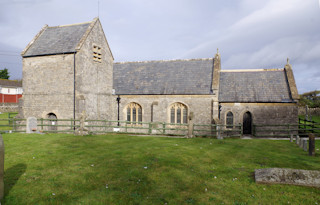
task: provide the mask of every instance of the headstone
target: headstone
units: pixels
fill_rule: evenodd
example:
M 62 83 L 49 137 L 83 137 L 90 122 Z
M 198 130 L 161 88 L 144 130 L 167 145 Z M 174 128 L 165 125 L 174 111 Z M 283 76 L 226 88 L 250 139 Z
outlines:
M 28 117 L 27 120 L 26 129 L 26 133 L 35 133 L 37 130 L 37 118 L 33 117 Z
M 315 135 L 313 133 L 309 133 L 309 156 L 315 156 Z
M 307 152 L 308 150 L 308 140 L 307 139 L 303 139 L 303 150 Z
M 285 169 L 287 168 L 268 168 L 264 169 L 256 169 L 255 172 L 255 179 L 256 183 L 271 184 L 288 184 L 305 186 L 316 187 L 320 187 L 320 171 L 310 170 L 287 169 Z
M 300 138 L 299 143 L 299 147 L 302 148 L 303 148 L 303 138 Z
M 296 135 L 296 144 L 299 145 L 300 138 L 299 135 Z
M 3 199 L 4 195 L 4 153 L 5 155 L 4 144 L 3 139 L 1 133 L 0 136 L 0 200 Z
M 293 134 L 291 134 L 290 138 L 290 142 L 293 142 Z

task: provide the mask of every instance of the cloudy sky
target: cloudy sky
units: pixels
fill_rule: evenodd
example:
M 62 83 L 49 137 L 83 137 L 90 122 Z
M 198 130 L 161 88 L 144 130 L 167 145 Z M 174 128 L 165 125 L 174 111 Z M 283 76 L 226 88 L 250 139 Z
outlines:
M 95 17 L 99 16 L 114 57 L 116 62 L 123 61 L 158 60 L 202 58 L 208 58 L 213 57 L 218 47 L 222 58 L 222 69 L 284 68 L 288 56 L 293 68 L 298 89 L 300 94 L 307 91 L 320 90 L 320 0 L 179 0 L 23 0 L 0 0 L 0 69 L 8 68 L 12 79 L 22 78 L 22 66 L 20 53 L 45 24 L 54 26 L 91 21 Z

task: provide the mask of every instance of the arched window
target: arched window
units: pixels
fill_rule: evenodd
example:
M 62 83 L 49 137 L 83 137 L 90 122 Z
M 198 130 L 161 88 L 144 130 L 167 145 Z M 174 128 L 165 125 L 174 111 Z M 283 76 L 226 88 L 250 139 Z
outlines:
M 170 108 L 170 123 L 175 123 L 180 124 L 185 123 L 183 124 L 187 123 L 188 111 L 187 107 L 184 104 L 180 103 L 174 103 Z
M 142 107 L 138 104 L 133 102 L 129 104 L 126 109 L 127 111 L 127 121 L 132 122 L 142 122 Z
M 226 123 L 227 127 L 225 128 L 232 128 L 233 126 L 233 113 L 230 111 L 229 111 L 226 116 Z

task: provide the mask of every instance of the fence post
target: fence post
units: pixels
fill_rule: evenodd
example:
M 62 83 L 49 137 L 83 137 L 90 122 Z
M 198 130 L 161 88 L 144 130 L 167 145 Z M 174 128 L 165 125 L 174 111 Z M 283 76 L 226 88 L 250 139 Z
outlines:
M 43 118 L 39 119 L 41 120 L 41 130 L 43 130 Z
M 74 119 L 70 118 L 70 123 L 71 121 L 70 128 L 71 132 L 73 129 L 72 130 L 73 126 L 73 120 Z
M 151 134 L 152 125 L 151 121 L 149 124 L 148 122 L 148 134 Z
M 290 124 L 288 124 L 288 134 L 287 132 L 289 138 L 290 136 Z
M 306 126 L 306 120 L 304 120 L 304 133 L 307 133 Z
M 223 137 L 221 137 L 221 125 L 219 124 L 217 124 L 217 130 L 218 132 L 217 139 L 223 139 Z
M 14 117 L 12 120 L 13 126 L 13 130 L 16 131 L 15 121 Z
M 163 121 L 163 134 L 165 134 L 165 131 L 166 125 Z

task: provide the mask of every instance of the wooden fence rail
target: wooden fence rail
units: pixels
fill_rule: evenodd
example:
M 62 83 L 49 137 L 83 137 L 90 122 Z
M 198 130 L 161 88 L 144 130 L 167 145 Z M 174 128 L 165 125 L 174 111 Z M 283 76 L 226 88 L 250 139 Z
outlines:
M 190 136 L 190 134 L 197 137 L 212 137 L 216 138 L 221 137 L 241 137 L 243 134 L 243 126 L 240 124 L 233 125 L 213 124 L 177 124 L 161 122 L 139 122 L 119 121 L 97 120 L 86 120 L 83 127 L 91 133 L 101 134 L 106 133 L 113 133 L 140 134 Z M 316 123 L 312 121 L 305 121 L 301 119 L 298 124 L 281 124 L 265 125 L 253 124 L 252 129 L 252 135 L 255 137 L 289 137 L 292 135 L 305 135 L 308 133 L 313 133 L 320 134 L 320 123 Z M 66 119 L 46 119 L 42 118 L 37 120 L 37 131 L 52 133 L 73 133 L 80 128 L 80 120 Z M 26 119 L 6 118 L 8 119 L 0 119 L 0 132 L 22 132 L 26 132 Z

